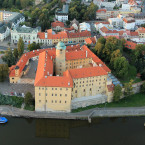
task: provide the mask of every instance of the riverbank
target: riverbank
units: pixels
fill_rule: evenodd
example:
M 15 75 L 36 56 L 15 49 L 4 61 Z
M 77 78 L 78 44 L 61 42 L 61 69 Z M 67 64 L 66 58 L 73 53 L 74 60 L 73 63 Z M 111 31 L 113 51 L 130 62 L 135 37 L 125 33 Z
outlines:
M 98 117 L 119 117 L 136 116 L 145 116 L 145 107 L 131 107 L 113 108 L 96 108 L 80 112 L 76 113 L 63 113 L 43 112 L 27 111 L 28 110 L 19 109 L 14 107 L 8 106 L 0 106 L 0 112 L 3 116 L 4 115 L 15 117 L 33 118 L 45 118 L 62 119 L 75 119 L 84 120 L 88 119 L 88 117 L 89 115 L 89 118 Z

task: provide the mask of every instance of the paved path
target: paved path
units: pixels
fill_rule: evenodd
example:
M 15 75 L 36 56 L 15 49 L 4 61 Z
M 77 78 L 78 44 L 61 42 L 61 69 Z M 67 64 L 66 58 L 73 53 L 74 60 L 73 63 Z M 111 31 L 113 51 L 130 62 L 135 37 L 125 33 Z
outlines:
M 135 107 L 111 108 L 96 108 L 80 112 L 76 113 L 63 113 L 41 112 L 29 111 L 9 106 L 0 106 L 0 113 L 4 115 L 14 116 L 17 117 L 24 117 L 41 118 L 47 118 L 64 119 L 87 119 L 90 113 L 92 113 L 92 111 L 94 111 L 93 115 L 90 117 L 116 117 L 133 116 L 145 116 L 145 107 Z

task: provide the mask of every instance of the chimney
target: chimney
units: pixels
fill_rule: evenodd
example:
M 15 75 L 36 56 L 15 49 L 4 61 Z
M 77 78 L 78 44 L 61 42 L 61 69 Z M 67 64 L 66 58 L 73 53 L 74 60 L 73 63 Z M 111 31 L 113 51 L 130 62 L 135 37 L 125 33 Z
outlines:
M 44 77 L 47 78 L 47 76 Z
M 49 72 L 47 72 L 47 73 L 49 77 Z
M 70 82 L 68 82 L 68 86 L 70 86 Z
M 52 57 L 51 55 L 51 59 L 52 61 Z
M 88 54 L 87 50 L 86 53 L 86 59 L 88 55 Z

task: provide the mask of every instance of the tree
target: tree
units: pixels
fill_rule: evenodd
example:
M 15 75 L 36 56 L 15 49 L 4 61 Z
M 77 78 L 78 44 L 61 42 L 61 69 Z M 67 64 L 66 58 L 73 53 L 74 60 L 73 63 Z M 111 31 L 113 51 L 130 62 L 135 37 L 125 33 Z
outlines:
M 99 42 L 98 41 L 95 47 L 95 49 L 98 57 L 99 55 L 102 59 L 103 55 L 103 49 L 105 48 L 104 44 L 103 44 Z
M 0 82 L 3 82 L 8 75 L 8 71 L 9 69 L 7 64 L 0 64 Z
M 119 49 L 115 50 L 111 55 L 111 59 L 110 62 L 112 66 L 114 62 L 114 61 L 117 57 L 121 57 L 122 55 Z
M 113 68 L 115 72 L 117 77 L 122 78 L 126 77 L 128 74 L 128 72 L 129 64 L 125 57 L 118 57 L 114 59 L 114 61 Z
M 124 95 L 129 96 L 133 94 L 133 89 L 132 84 L 133 86 L 133 79 L 132 81 L 131 79 L 129 83 L 125 83 L 124 89 L 125 87 Z
M 136 45 L 136 48 L 137 49 L 133 50 L 133 62 L 135 65 L 137 69 L 137 71 L 141 73 L 145 68 L 145 62 L 144 55 L 145 49 L 145 45 L 141 44 L 137 44 L 139 45 Z
M 17 45 L 18 49 L 19 58 L 23 53 L 24 51 L 24 43 L 22 38 L 20 36 L 20 38 Z
M 40 43 L 35 44 L 37 43 L 33 43 L 28 45 L 28 50 L 31 51 L 39 49 L 41 49 L 40 45 L 38 44 Z
M 15 59 L 13 54 L 10 48 L 9 47 L 5 54 L 6 55 L 2 56 L 2 59 L 8 66 L 9 67 L 15 64 Z
M 120 101 L 119 100 L 122 95 L 122 87 L 119 85 L 115 86 L 114 88 L 113 101 L 118 102 L 116 101 Z
M 106 41 L 107 40 L 103 37 L 100 37 L 97 41 L 97 42 L 105 45 Z
M 144 82 L 141 87 L 141 92 L 145 94 L 145 82 Z
M 145 68 L 141 74 L 141 79 L 144 80 L 145 80 Z
M 14 48 L 13 54 L 15 58 L 15 62 L 18 58 L 18 54 L 19 56 L 17 48 Z
M 33 99 L 33 97 L 31 93 L 29 92 L 27 92 L 24 99 L 24 103 L 27 105 L 32 105 Z

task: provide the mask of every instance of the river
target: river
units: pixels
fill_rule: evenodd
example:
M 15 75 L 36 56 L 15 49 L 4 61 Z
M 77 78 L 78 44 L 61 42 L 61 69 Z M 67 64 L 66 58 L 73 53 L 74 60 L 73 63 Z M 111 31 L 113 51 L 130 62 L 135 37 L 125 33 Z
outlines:
M 73 120 L 64 120 L 42 119 L 32 119 L 16 118 L 12 118 L 8 117 L 9 123 L 5 124 L 4 125 L 0 124 L 0 145 L 145 145 L 145 130 L 144 125 L 145 121 L 145 117 L 138 117 L 118 118 L 99 118 L 93 119 L 91 124 L 90 125 L 87 121 Z

